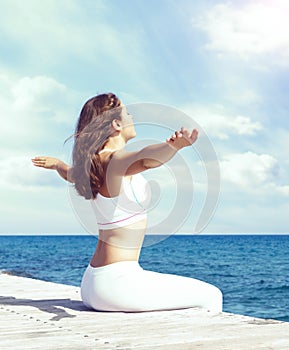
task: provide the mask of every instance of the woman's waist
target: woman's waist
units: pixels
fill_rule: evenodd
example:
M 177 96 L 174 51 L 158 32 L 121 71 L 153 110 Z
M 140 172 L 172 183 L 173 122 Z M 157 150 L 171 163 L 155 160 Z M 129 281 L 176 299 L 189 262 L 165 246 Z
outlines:
M 108 242 L 102 241 L 99 237 L 99 239 L 96 251 L 93 256 L 90 262 L 91 266 L 98 267 L 115 263 L 122 261 L 133 261 L 137 262 L 140 256 L 141 246 L 138 246 L 134 248 L 121 247 L 107 243 Z
M 115 227 L 103 229 L 99 228 L 99 240 L 106 243 L 109 247 L 113 247 L 115 249 L 121 249 L 122 251 L 127 250 L 140 249 L 143 242 L 146 229 L 146 225 L 147 221 L 145 217 L 144 219 L 134 222 L 131 224 L 119 227 Z

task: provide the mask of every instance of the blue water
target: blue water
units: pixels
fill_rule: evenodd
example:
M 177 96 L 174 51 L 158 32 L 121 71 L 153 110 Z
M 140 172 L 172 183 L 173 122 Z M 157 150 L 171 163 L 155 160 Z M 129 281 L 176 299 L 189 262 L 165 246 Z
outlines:
M 212 235 L 178 236 L 174 235 L 154 245 L 143 247 L 140 258 L 140 263 L 143 268 L 159 272 L 177 274 L 200 279 L 213 284 L 222 290 L 224 297 L 224 311 L 258 317 L 289 321 L 289 235 L 230 235 Z M 82 275 L 94 251 L 98 239 L 92 236 L 0 236 L 0 270 L 5 270 L 17 275 L 78 286 L 80 285 Z

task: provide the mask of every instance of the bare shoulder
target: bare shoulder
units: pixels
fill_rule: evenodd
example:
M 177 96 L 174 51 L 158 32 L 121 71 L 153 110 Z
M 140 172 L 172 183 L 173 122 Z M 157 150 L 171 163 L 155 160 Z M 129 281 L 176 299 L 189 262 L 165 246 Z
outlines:
M 131 152 L 124 149 L 122 149 L 113 153 L 110 160 L 109 167 L 111 167 L 111 170 L 117 174 L 123 176 L 127 176 L 136 174 L 144 171 L 148 169 L 144 166 L 144 162 L 142 158 L 139 151 L 135 151 Z

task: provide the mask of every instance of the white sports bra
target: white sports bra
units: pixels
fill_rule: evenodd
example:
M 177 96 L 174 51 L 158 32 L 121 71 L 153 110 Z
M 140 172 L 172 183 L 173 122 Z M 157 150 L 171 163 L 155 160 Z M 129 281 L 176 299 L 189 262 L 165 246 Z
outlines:
M 99 229 L 102 230 L 111 229 L 125 226 L 147 218 L 147 209 L 150 199 L 150 189 L 147 181 L 140 173 L 131 176 L 130 180 L 124 177 L 122 183 L 122 191 L 118 196 L 112 197 L 106 197 L 98 193 L 95 200 L 90 200 L 96 217 Z

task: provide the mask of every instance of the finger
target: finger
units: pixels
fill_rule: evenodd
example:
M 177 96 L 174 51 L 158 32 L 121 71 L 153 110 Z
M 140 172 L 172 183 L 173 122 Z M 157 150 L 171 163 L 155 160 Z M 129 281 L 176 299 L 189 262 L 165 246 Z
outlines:
M 40 163 L 45 163 L 46 160 L 40 159 L 42 160 L 38 159 L 36 160 L 32 159 L 33 164 L 34 163 L 37 163 L 42 164 Z
M 183 134 L 186 138 L 190 138 L 191 134 L 190 133 L 187 129 L 184 128 L 183 130 Z
M 196 129 L 194 129 L 191 134 L 191 137 L 193 137 L 197 135 L 198 135 L 198 130 Z
M 32 160 L 40 161 L 45 162 L 51 157 L 45 156 L 36 156 L 38 157 L 34 157 Z
M 44 165 L 40 163 L 33 163 L 33 165 L 39 167 L 43 167 Z
M 46 162 L 44 161 L 32 161 L 33 165 L 38 166 L 42 166 L 43 168 L 46 164 Z
M 198 131 L 196 130 L 195 130 L 191 133 L 190 138 L 192 142 L 195 142 L 197 139 L 198 135 Z

